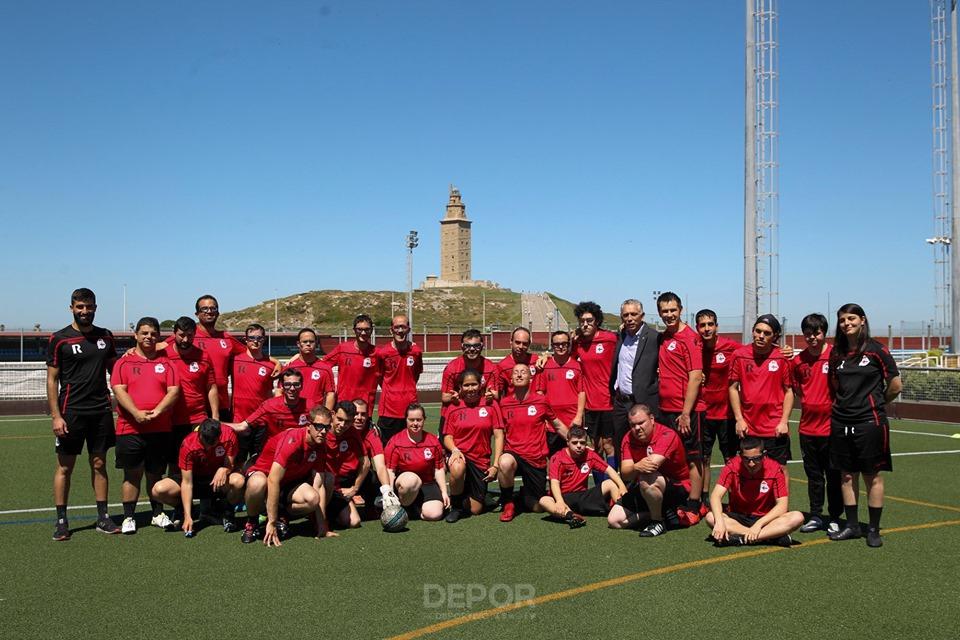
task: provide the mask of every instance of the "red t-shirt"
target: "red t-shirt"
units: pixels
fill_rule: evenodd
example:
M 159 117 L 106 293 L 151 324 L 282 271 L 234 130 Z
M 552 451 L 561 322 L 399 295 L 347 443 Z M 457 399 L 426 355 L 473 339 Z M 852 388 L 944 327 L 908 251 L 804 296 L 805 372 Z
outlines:
M 231 371 L 232 357 L 246 352 L 246 346 L 236 338 L 226 331 L 216 331 L 214 335 L 208 334 L 202 325 L 198 324 L 196 334 L 194 338 L 194 345 L 206 352 L 209 356 L 213 365 L 215 381 L 218 387 L 219 404 L 221 408 L 229 406 L 228 381 L 228 375 Z
M 443 435 L 452 437 L 457 448 L 463 453 L 465 458 L 483 470 L 490 466 L 491 458 L 491 438 L 495 429 L 503 429 L 503 421 L 499 406 L 495 403 L 489 406 L 482 403 L 472 407 L 462 402 L 451 405 L 446 418 Z
M 482 356 L 469 363 L 462 355 L 453 359 L 446 365 L 442 374 L 441 393 L 449 393 L 456 390 L 457 380 L 460 374 L 467 369 L 472 369 L 481 373 L 480 392 L 481 398 L 488 388 L 495 392 L 499 391 L 499 379 L 496 366 L 493 362 Z M 446 405 L 441 410 L 441 416 L 446 417 L 452 405 Z
M 252 427 L 266 426 L 268 439 L 279 433 L 291 428 L 303 427 L 310 421 L 308 413 L 309 408 L 306 401 L 301 397 L 293 407 L 287 405 L 284 396 L 276 396 L 265 401 L 251 414 L 243 419 Z
M 604 472 L 608 465 L 596 452 L 588 448 L 580 458 L 574 459 L 571 454 L 569 448 L 564 448 L 551 457 L 548 470 L 548 475 L 551 480 L 558 480 L 560 484 L 560 490 L 562 494 L 586 491 L 588 486 L 588 479 L 592 471 Z
M 575 358 L 571 357 L 562 365 L 558 364 L 554 357 L 550 357 L 546 362 L 542 371 L 535 379 L 535 390 L 544 395 L 557 417 L 565 424 L 569 426 L 575 417 L 580 393 L 585 391 L 584 377 L 580 363 Z
M 381 439 L 373 430 L 368 428 L 362 435 L 363 450 L 363 454 L 371 458 L 377 455 L 384 455 L 384 448 Z
M 417 383 L 423 370 L 423 359 L 421 346 L 412 343 L 403 353 L 398 351 L 395 342 L 392 340 L 386 344 L 378 347 L 376 352 L 382 366 L 381 394 L 378 414 L 381 417 L 404 418 L 407 406 L 418 401 Z
M 658 468 L 661 474 L 672 481 L 682 483 L 689 481 L 689 470 L 684 447 L 682 442 L 675 431 L 659 423 L 655 423 L 654 429 L 649 442 L 645 445 L 634 438 L 632 429 L 626 433 L 621 442 L 621 452 L 623 460 L 630 460 L 636 463 L 651 455 L 662 455 L 665 459 Z
M 766 355 L 755 361 L 753 345 L 747 345 L 735 351 L 729 375 L 729 383 L 739 382 L 740 388 L 741 411 L 748 426 L 748 435 L 766 438 L 775 437 L 777 424 L 781 421 L 783 409 L 784 391 L 791 386 L 792 378 L 790 363 L 783 356 L 776 346 Z
M 265 354 L 260 360 L 255 360 L 247 351 L 234 357 L 232 369 L 232 382 L 233 416 L 234 420 L 241 420 L 255 411 L 260 404 L 272 396 L 274 381 L 271 375 L 274 369 L 274 365 Z
M 704 344 L 702 354 L 704 381 L 700 396 L 706 404 L 706 418 L 713 420 L 722 420 L 732 417 L 729 406 L 729 372 L 733 357 L 733 353 L 743 345 L 739 343 L 718 335 L 715 345 L 711 348 Z
M 194 431 L 188 434 L 181 445 L 178 460 L 178 465 L 181 470 L 192 470 L 195 476 L 206 478 L 214 475 L 219 468 L 228 466 L 227 457 L 235 458 L 238 452 L 238 442 L 235 432 L 230 427 L 223 427 L 218 441 L 214 446 L 207 448 L 200 441 L 198 432 Z
M 347 400 L 364 399 L 369 407 L 373 407 L 381 371 L 380 361 L 375 347 L 371 344 L 362 352 L 358 348 L 356 342 L 352 340 L 339 343 L 323 360 L 333 367 L 337 367 L 337 373 L 336 392 L 338 400 Z
M 802 410 L 799 425 L 799 433 L 808 436 L 829 436 L 832 407 L 832 399 L 829 387 L 829 359 L 832 345 L 826 344 L 819 356 L 813 356 L 806 350 L 800 352 L 792 361 L 793 386 L 801 395 Z
M 546 432 L 555 430 L 551 423 L 556 417 L 543 395 L 528 392 L 523 400 L 518 400 L 515 394 L 508 395 L 501 399 L 500 406 L 505 428 L 505 450 L 517 454 L 533 466 L 542 468 L 546 466 L 548 449 L 546 439 Z
M 179 381 L 174 366 L 166 357 L 158 356 L 151 360 L 135 354 L 131 354 L 118 359 L 114 365 L 110 380 L 112 388 L 124 384 L 128 394 L 137 408 L 143 411 L 154 409 L 167 394 L 168 387 L 179 386 Z M 126 435 L 170 432 L 172 428 L 172 413 L 169 409 L 152 420 L 139 425 L 131 414 L 118 404 L 118 417 L 115 429 L 116 435 Z
M 327 393 L 335 393 L 333 370 L 330 364 L 318 359 L 308 365 L 302 358 L 286 364 L 278 380 L 283 381 L 283 372 L 290 370 L 298 370 L 303 377 L 302 381 L 301 398 L 305 399 L 309 408 L 323 404 Z
M 324 473 L 326 468 L 325 444 L 313 445 L 307 435 L 308 426 L 295 429 L 290 429 L 276 434 L 269 438 L 255 464 L 248 469 L 248 474 L 259 471 L 269 475 L 273 462 L 279 463 L 285 470 L 281 484 L 287 485 L 292 482 L 307 480 L 313 472 Z
M 781 465 L 768 457 L 764 457 L 762 468 L 754 475 L 749 474 L 740 456 L 735 456 L 726 463 L 716 483 L 727 488 L 729 493 L 729 511 L 746 515 L 763 516 L 773 509 L 778 498 L 788 496 L 789 491 Z
M 528 365 L 531 375 L 531 388 L 535 388 L 535 383 L 537 375 L 536 365 L 536 358 L 528 352 L 526 358 L 526 362 L 518 362 L 514 357 L 512 353 L 499 361 L 497 365 L 498 385 L 500 390 L 506 393 L 513 393 L 512 374 L 513 368 L 520 363 Z
M 394 471 L 397 476 L 406 471 L 415 473 L 426 484 L 435 483 L 435 470 L 444 468 L 444 458 L 442 445 L 435 435 L 423 431 L 423 438 L 419 443 L 411 441 L 406 428 L 393 436 L 387 444 L 385 452 L 386 466 Z
M 610 378 L 616 350 L 617 334 L 611 331 L 599 329 L 592 340 L 588 342 L 581 340 L 572 341 L 572 357 L 578 359 L 581 365 L 584 378 L 586 394 L 586 409 L 593 411 L 607 411 L 612 410 L 612 406 L 610 394 Z
M 671 413 L 682 412 L 690 371 L 703 370 L 702 349 L 699 334 L 687 324 L 683 329 L 675 333 L 664 333 L 659 336 L 659 351 L 658 355 L 659 373 L 659 399 L 661 411 Z M 706 405 L 702 398 L 698 397 L 693 410 L 698 413 L 706 410 Z
M 327 433 L 326 437 L 328 470 L 337 478 L 358 472 L 361 459 L 364 455 L 364 444 L 358 431 L 349 426 L 341 436 L 336 435 L 332 428 Z
M 177 371 L 181 391 L 173 410 L 172 419 L 174 425 L 197 425 L 206 418 L 209 405 L 207 396 L 208 388 L 216 382 L 212 363 L 208 354 L 196 347 L 185 353 L 179 352 L 175 345 L 170 345 L 164 353 Z

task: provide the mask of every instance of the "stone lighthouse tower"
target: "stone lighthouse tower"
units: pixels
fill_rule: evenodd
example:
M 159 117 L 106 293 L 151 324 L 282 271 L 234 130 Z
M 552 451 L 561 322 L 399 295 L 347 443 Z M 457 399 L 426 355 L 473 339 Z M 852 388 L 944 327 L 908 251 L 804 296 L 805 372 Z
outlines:
M 471 228 L 472 222 L 467 218 L 459 189 L 450 184 L 449 199 L 447 204 L 445 217 L 440 221 L 441 227 L 441 268 L 440 279 L 452 283 L 469 283 L 471 279 Z

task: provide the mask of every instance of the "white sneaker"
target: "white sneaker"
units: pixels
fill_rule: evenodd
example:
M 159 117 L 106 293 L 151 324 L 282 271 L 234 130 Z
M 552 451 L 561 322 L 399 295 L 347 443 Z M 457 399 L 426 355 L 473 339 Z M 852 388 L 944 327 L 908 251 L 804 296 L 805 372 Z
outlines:
M 151 524 L 165 530 L 171 528 L 173 524 L 169 517 L 168 517 L 166 513 L 162 512 L 151 519 Z
M 128 517 L 123 520 L 121 527 L 122 534 L 135 534 L 137 530 L 135 519 Z

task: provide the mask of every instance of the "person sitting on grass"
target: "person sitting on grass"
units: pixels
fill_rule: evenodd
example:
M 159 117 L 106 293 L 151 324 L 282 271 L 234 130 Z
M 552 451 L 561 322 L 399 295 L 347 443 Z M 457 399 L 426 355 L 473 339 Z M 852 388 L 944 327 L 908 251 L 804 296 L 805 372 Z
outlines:
M 565 448 L 555 454 L 550 460 L 548 469 L 550 480 L 550 494 L 539 498 L 539 505 L 550 514 L 565 521 L 572 529 L 587 524 L 582 515 L 606 516 L 610 505 L 626 492 L 626 488 L 618 473 L 596 452 L 587 448 L 587 431 L 581 427 L 577 426 L 569 429 Z M 588 489 L 588 479 L 593 471 L 605 473 L 608 478 Z
M 712 537 L 717 546 L 741 545 L 765 543 L 788 547 L 793 543 L 790 533 L 798 529 L 804 522 L 804 514 L 799 511 L 788 511 L 788 487 L 781 465 L 766 456 L 763 442 L 759 437 L 747 436 L 740 442 L 740 455 L 731 459 L 722 470 L 710 497 L 711 512 L 706 516 L 706 524 L 712 528 Z M 729 492 L 728 510 L 723 509 L 722 498 Z
M 391 485 L 395 490 L 402 506 L 408 510 L 413 518 L 418 516 L 425 521 L 440 521 L 444 516 L 444 512 L 450 505 L 446 482 L 443 448 L 436 436 L 423 430 L 426 417 L 424 408 L 419 403 L 411 403 L 406 410 L 406 429 L 393 436 L 387 445 L 385 456 Z

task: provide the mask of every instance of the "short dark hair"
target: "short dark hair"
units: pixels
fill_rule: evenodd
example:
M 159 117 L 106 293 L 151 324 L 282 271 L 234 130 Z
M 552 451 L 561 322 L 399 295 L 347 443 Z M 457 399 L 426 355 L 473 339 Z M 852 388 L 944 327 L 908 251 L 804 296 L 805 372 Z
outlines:
M 315 420 L 318 418 L 325 418 L 328 422 L 332 420 L 332 416 L 329 410 L 324 405 L 320 404 L 310 409 L 309 414 L 311 420 Z
M 584 313 L 589 313 L 595 318 L 597 327 L 603 326 L 603 313 L 599 305 L 592 301 L 580 301 L 574 308 L 574 315 L 579 320 Z
M 261 325 L 257 323 L 252 323 L 246 327 L 245 331 L 245 335 L 252 331 L 260 331 L 266 334 L 265 328 Z
M 464 340 L 475 338 L 481 338 L 482 340 L 482 335 L 480 331 L 476 329 L 468 329 L 462 333 L 461 337 L 461 341 L 466 341 Z
M 671 302 L 676 302 L 678 306 L 682 308 L 682 302 L 679 296 L 675 293 L 671 291 L 665 291 L 660 294 L 657 298 L 656 302 L 658 310 L 661 304 Z
M 142 317 L 136 323 L 134 331 L 137 333 L 142 326 L 149 326 L 156 330 L 159 334 L 160 328 L 160 324 L 156 317 Z
M 209 294 L 205 294 L 196 299 L 195 306 L 195 311 L 199 313 L 200 307 L 200 303 L 202 300 L 209 299 L 213 300 L 218 309 L 219 308 L 219 304 L 217 300 L 214 296 Z
M 826 334 L 828 330 L 828 320 L 824 315 L 817 313 L 811 313 L 803 318 L 801 322 L 801 333 L 810 333 L 822 332 Z
M 356 406 L 352 401 L 344 400 L 336 403 L 335 408 L 336 411 L 342 411 L 346 414 L 348 418 L 352 420 L 356 416 L 357 412 Z
M 649 416 L 655 416 L 650 406 L 646 404 L 642 403 L 637 403 L 632 405 L 628 411 L 628 416 L 633 415 L 641 411 L 645 413 Z
M 372 318 L 368 314 L 362 313 L 354 317 L 353 324 L 354 330 L 360 322 L 366 322 L 370 324 L 372 329 L 374 324 Z
M 472 368 L 467 368 L 458 375 L 456 379 L 456 387 L 461 388 L 464 382 L 467 377 L 475 377 L 479 384 L 482 378 L 482 374 L 476 370 Z
M 556 337 L 561 336 L 569 337 L 569 333 L 565 331 L 561 330 L 553 331 L 550 335 L 551 340 Z
M 519 331 L 527 332 L 528 336 L 533 337 L 531 332 L 528 328 L 521 326 L 516 326 L 511 333 L 511 341 L 515 336 L 515 334 Z
M 708 308 L 704 308 L 697 312 L 695 316 L 695 322 L 699 323 L 700 319 L 705 317 L 708 318 L 712 318 L 716 323 L 718 319 L 716 312 Z
M 293 368 L 284 370 L 280 378 L 283 379 L 289 377 L 294 377 L 299 378 L 302 382 L 303 376 L 300 370 Z
M 587 430 L 580 426 L 574 426 L 569 429 L 567 435 L 567 439 L 568 441 L 573 438 L 578 438 L 587 439 Z
M 84 302 L 91 302 L 96 303 L 96 297 L 94 293 L 91 289 L 82 287 L 74 290 L 71 295 L 71 305 L 75 302 L 81 301 Z
M 408 405 L 405 411 L 405 419 L 411 411 L 415 411 L 419 410 L 423 415 L 426 420 L 426 412 L 423 406 L 417 402 L 413 402 Z
M 196 321 L 186 316 L 181 316 L 174 322 L 174 329 L 186 333 L 196 332 Z
M 317 337 L 316 331 L 313 329 L 308 327 L 304 327 L 299 330 L 297 336 L 297 341 L 300 342 L 301 336 L 305 333 L 312 333 L 316 339 Z
M 741 452 L 753 449 L 759 449 L 763 452 L 765 449 L 764 442 L 761 438 L 754 436 L 746 436 L 741 441 L 739 447 Z
M 221 421 L 210 418 L 208 418 L 199 424 L 197 429 L 201 443 L 207 446 L 211 446 L 219 441 L 221 434 Z

